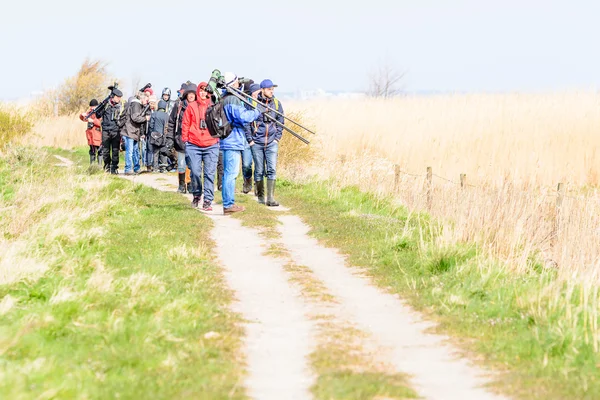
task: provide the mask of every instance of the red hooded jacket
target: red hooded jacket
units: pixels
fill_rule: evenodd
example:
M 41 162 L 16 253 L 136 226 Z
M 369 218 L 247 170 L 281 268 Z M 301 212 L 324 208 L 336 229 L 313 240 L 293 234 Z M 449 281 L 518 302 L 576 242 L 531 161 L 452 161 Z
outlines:
M 210 97 L 201 101 L 199 94 L 201 88 L 206 87 L 206 83 L 203 82 L 198 85 L 197 94 L 197 100 L 189 104 L 184 114 L 182 125 L 182 138 L 183 142 L 188 142 L 203 148 L 213 146 L 220 140 L 211 136 L 207 128 L 200 128 L 201 120 L 205 120 L 205 116 L 208 108 L 212 103 Z
M 92 119 L 93 127 L 86 130 L 86 134 L 88 142 L 88 145 L 98 146 L 99 147 L 102 143 L 101 120 L 97 118 L 96 114 L 92 114 L 90 118 Z M 80 115 L 80 119 L 85 122 L 88 122 L 85 116 L 88 112 L 94 109 L 96 107 L 90 107 L 88 111 Z

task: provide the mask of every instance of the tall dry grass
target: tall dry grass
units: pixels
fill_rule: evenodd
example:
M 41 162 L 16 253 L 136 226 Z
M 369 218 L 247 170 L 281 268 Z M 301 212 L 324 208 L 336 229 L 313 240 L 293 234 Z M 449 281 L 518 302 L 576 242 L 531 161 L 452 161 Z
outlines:
M 316 128 L 319 134 L 312 145 L 319 156 L 308 174 L 332 179 L 341 185 L 358 185 L 364 190 L 395 197 L 412 210 L 429 210 L 441 223 L 430 228 L 439 231 L 441 240 L 452 242 L 476 241 L 487 254 L 505 261 L 508 266 L 517 270 L 530 268 L 533 263 L 556 267 L 565 275 L 598 279 L 600 248 L 600 197 L 596 191 L 600 178 L 600 134 L 600 95 L 593 93 L 456 95 L 405 97 L 385 100 L 375 99 L 310 101 L 287 104 L 287 108 L 300 113 Z M 556 207 L 556 184 L 565 183 L 567 193 L 559 213 Z M 426 167 L 433 167 L 432 201 L 428 203 Z M 469 187 L 463 190 L 458 184 L 460 174 L 466 174 Z M 395 169 L 403 171 L 396 177 Z

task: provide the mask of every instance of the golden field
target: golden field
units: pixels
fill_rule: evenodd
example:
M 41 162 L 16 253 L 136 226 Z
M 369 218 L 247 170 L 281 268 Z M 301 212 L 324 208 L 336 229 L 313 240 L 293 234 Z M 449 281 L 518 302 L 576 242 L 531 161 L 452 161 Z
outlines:
M 487 254 L 502 259 L 510 268 L 525 269 L 536 263 L 559 270 L 570 277 L 596 278 L 600 248 L 600 198 L 597 193 L 600 169 L 600 94 L 580 92 L 544 94 L 487 94 L 404 97 L 386 100 L 380 99 L 325 100 L 288 103 L 287 109 L 302 113 L 305 119 L 317 129 L 318 136 L 313 138 L 313 148 L 318 150 L 317 161 L 304 174 L 330 178 L 341 185 L 357 185 L 363 190 L 397 197 L 400 202 L 413 210 L 427 210 L 444 222 L 428 228 L 442 231 L 441 240 L 452 242 L 476 241 Z M 427 167 L 432 167 L 433 174 L 430 205 L 427 200 L 428 187 L 425 175 Z M 561 207 L 557 208 L 557 185 L 560 181 L 565 186 Z M 467 188 L 460 189 L 460 174 L 466 174 Z

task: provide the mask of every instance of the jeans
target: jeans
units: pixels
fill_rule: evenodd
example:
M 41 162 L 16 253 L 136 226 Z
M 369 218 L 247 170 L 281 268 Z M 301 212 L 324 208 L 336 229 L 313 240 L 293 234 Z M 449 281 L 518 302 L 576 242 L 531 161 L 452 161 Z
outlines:
M 266 146 L 255 144 L 251 147 L 255 165 L 255 172 L 254 176 L 256 182 L 262 181 L 265 174 L 265 163 L 266 165 L 266 175 L 268 180 L 276 180 L 276 170 L 278 151 L 278 143 L 275 140 Z
M 231 208 L 235 203 L 235 184 L 237 176 L 239 172 L 241 155 L 239 150 L 223 150 L 224 177 L 222 194 L 223 200 L 223 208 Z
M 118 169 L 119 159 L 120 143 L 121 137 L 118 132 L 104 131 L 102 133 L 102 153 L 104 164 L 104 170 L 107 171 L 110 169 L 111 173 L 116 173 Z M 112 158 L 111 155 L 111 150 L 112 152 Z
M 244 180 L 248 180 L 252 179 L 252 167 L 253 157 L 250 145 L 247 142 L 242 153 L 242 172 Z
M 124 173 L 135 172 L 139 172 L 140 168 L 140 158 L 139 151 L 138 142 L 131 138 L 124 136 L 125 150 L 125 166 Z
M 212 202 L 214 199 L 214 182 L 219 153 L 219 144 L 203 148 L 187 142 L 186 148 L 187 164 L 191 173 L 192 193 L 195 197 L 199 197 L 204 193 L 204 202 Z M 202 174 L 204 178 L 204 189 L 203 191 Z
M 183 152 L 177 151 L 177 163 L 178 173 L 185 173 L 186 171 L 186 153 L 184 150 Z

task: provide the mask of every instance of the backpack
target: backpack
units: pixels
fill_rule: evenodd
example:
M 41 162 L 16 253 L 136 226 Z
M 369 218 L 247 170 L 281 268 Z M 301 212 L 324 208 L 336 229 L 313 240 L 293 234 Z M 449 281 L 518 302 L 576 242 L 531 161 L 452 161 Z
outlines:
M 206 125 L 209 132 L 211 136 L 215 138 L 224 139 L 228 137 L 233 130 L 233 126 L 232 126 L 227 118 L 224 108 L 225 105 L 223 99 L 215 104 L 208 107 L 206 114 Z

